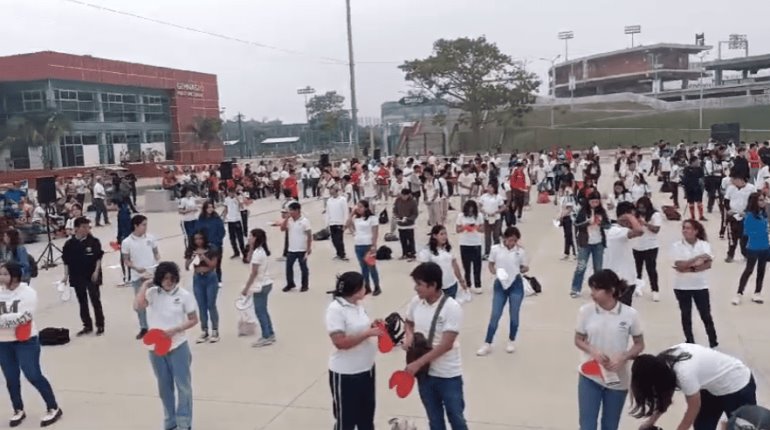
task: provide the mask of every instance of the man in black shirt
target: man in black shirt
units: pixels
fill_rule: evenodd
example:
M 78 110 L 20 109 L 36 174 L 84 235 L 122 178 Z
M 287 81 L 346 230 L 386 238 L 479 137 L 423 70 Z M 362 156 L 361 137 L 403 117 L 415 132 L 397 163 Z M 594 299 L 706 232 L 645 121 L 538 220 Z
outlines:
M 104 334 L 104 318 L 100 296 L 100 286 L 102 281 L 101 262 L 104 253 L 100 241 L 90 234 L 91 229 L 90 220 L 85 217 L 80 217 L 74 220 L 74 226 L 75 234 L 65 243 L 62 254 L 65 267 L 65 273 L 62 282 L 74 288 L 80 307 L 80 315 L 83 325 L 83 329 L 77 333 L 77 337 L 93 332 L 93 324 L 90 314 L 88 303 L 89 295 L 93 306 L 98 336 Z
M 750 179 L 750 169 L 748 160 L 746 157 L 746 148 L 742 146 L 737 150 L 737 156 L 733 160 L 733 165 L 730 171 L 730 176 L 733 177 L 738 176 L 742 178 L 747 181 Z

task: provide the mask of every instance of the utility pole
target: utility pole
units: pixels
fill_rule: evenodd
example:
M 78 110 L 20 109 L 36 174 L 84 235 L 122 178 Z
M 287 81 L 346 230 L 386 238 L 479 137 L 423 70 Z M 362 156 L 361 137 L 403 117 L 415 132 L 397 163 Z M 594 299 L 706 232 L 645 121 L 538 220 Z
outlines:
M 239 142 L 241 159 L 245 157 L 244 153 L 246 152 L 244 150 L 245 144 L 242 123 L 243 114 L 239 112 L 236 118 L 237 118 L 239 134 Z
M 354 50 L 353 45 L 352 26 L 351 7 L 350 0 L 346 0 L 347 35 L 348 41 L 349 67 L 351 94 L 351 116 L 353 129 L 350 136 L 353 156 L 358 156 L 359 152 L 358 136 L 357 105 L 355 75 Z

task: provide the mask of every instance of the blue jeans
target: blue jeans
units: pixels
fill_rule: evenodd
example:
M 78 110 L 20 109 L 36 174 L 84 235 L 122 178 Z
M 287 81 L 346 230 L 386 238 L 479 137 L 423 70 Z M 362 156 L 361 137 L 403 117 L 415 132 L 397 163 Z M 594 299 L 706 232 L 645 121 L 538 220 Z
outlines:
M 273 328 L 270 316 L 268 312 L 268 296 L 272 288 L 272 285 L 267 285 L 262 287 L 262 291 L 258 293 L 253 293 L 253 300 L 256 316 L 259 322 L 262 335 L 261 337 L 265 339 L 274 336 Z
M 451 286 L 447 287 L 443 289 L 443 293 L 452 298 L 455 300 L 458 289 L 458 284 L 457 282 Z
M 446 425 L 444 416 L 445 410 L 452 430 L 467 430 L 467 425 L 463 414 L 465 405 L 463 395 L 463 381 L 462 376 L 450 378 L 443 378 L 426 375 L 418 378 L 419 394 L 426 411 L 430 430 L 446 430 Z
M 299 262 L 301 273 L 301 286 L 306 288 L 309 284 L 309 273 L 306 256 L 306 252 L 288 252 L 286 262 L 286 275 L 287 285 L 293 288 L 295 287 L 294 274 L 294 263 Z
M 602 269 L 604 247 L 601 243 L 592 245 L 580 246 L 578 247 L 577 260 L 577 265 L 573 277 L 571 291 L 577 293 L 579 293 L 582 289 L 584 277 L 588 262 L 588 258 L 591 257 L 592 259 L 594 274 Z
M 369 285 L 369 281 L 370 277 L 375 287 L 379 289 L 380 283 L 378 272 L 376 265 L 374 266 L 369 266 L 364 260 L 364 259 L 371 249 L 371 245 L 355 245 L 355 253 L 360 266 L 363 278 L 366 285 Z
M 158 383 L 158 388 L 164 411 L 164 429 L 191 429 L 193 401 L 190 370 L 192 358 L 188 343 L 185 342 L 161 357 L 150 351 L 149 355 L 151 364 Z M 179 399 L 174 399 L 177 394 Z
M 597 422 L 600 408 L 602 412 L 601 421 L 601 430 L 615 430 L 619 428 L 619 424 L 628 390 L 616 390 L 607 388 L 580 374 L 578 385 L 578 393 L 579 415 L 580 430 L 597 430 L 598 427 Z
M 218 330 L 219 322 L 219 316 L 216 301 L 219 289 L 218 282 L 218 277 L 214 271 L 210 271 L 202 274 L 196 273 L 193 278 L 193 290 L 195 298 L 199 308 L 200 320 L 202 331 L 208 331 L 208 322 L 210 317 L 213 330 Z
M 0 367 L 4 376 L 11 401 L 14 410 L 24 410 L 24 405 L 22 400 L 20 372 L 24 373 L 25 378 L 37 389 L 44 401 L 48 410 L 57 409 L 58 407 L 51 385 L 42 372 L 40 365 L 40 355 L 41 349 L 38 337 L 35 336 L 24 342 L 17 341 L 7 342 L 0 342 Z
M 517 275 L 511 286 L 506 291 L 499 280 L 495 280 L 493 288 L 492 309 L 489 323 L 485 340 L 486 343 L 491 344 L 495 334 L 506 303 L 509 303 L 509 341 L 515 341 L 517 335 L 519 324 L 519 316 L 520 310 L 524 297 L 524 290 L 521 275 Z
M 138 317 L 140 329 L 147 330 L 148 326 L 146 314 L 146 309 L 141 309 L 135 311 Z M 134 291 L 134 295 L 135 297 L 138 293 L 144 280 L 140 278 L 140 279 L 131 281 L 131 285 Z

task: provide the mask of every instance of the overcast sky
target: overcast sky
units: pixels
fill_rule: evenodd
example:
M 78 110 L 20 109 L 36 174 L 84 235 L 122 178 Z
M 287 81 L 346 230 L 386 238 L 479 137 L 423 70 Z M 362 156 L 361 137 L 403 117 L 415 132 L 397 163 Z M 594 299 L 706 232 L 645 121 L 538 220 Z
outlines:
M 293 54 L 191 32 L 85 6 L 66 0 L 0 0 L 3 18 L 0 28 L 0 55 L 51 50 L 218 74 L 221 104 L 230 118 L 240 111 L 248 118 L 278 118 L 286 122 L 304 121 L 304 106 L 295 89 L 309 85 L 320 92 L 336 90 L 350 99 L 347 64 L 329 64 L 329 58 L 347 62 L 345 0 L 81 0 L 85 2 L 299 53 Z M 717 40 L 726 40 L 729 33 L 747 33 L 752 54 L 770 53 L 770 3 L 766 0 L 727 2 L 720 0 L 649 0 L 645 1 L 609 0 L 352 0 L 358 98 L 361 117 L 378 117 L 381 102 L 398 99 L 409 88 L 396 66 L 406 59 L 422 58 L 430 53 L 433 41 L 439 38 L 472 37 L 484 35 L 511 56 L 528 61 L 529 67 L 546 81 L 548 64 L 538 58 L 564 55 L 564 44 L 555 38 L 558 31 L 573 30 L 576 34 L 569 47 L 570 58 L 628 47 L 631 41 L 623 34 L 623 25 L 640 24 L 643 32 L 636 41 L 645 44 L 660 42 L 693 43 L 695 32 L 706 32 L 706 44 L 715 45 Z M 738 56 L 738 51 L 726 51 L 722 57 Z M 709 57 L 716 58 L 716 48 Z

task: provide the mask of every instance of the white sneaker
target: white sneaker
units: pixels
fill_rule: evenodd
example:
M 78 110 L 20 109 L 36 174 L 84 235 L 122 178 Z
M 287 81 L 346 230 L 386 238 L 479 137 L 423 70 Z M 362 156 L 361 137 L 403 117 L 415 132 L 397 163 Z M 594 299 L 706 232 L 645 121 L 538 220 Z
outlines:
M 758 304 L 763 304 L 764 302 L 763 298 L 762 298 L 761 294 L 757 293 L 755 293 L 752 297 L 751 301 Z
M 26 416 L 25 412 L 23 410 L 19 410 L 14 412 L 13 416 L 10 418 L 9 422 L 9 426 L 12 427 L 16 427 L 20 425 L 24 420 Z
M 40 427 L 46 427 L 51 425 L 58 421 L 61 417 L 63 413 L 60 407 L 56 409 L 52 409 L 47 411 L 46 415 L 41 418 Z
M 471 288 L 471 291 L 475 294 L 479 295 L 483 293 L 483 292 L 482 288 L 478 287 L 474 288 Z
M 219 342 L 220 338 L 219 335 L 218 330 L 213 330 L 211 335 L 209 338 L 209 342 L 211 343 L 215 343 Z
M 203 332 L 196 341 L 196 344 L 199 344 L 207 342 L 209 338 L 209 336 L 208 332 Z
M 491 353 L 492 349 L 492 348 L 491 344 L 486 343 L 477 351 L 476 355 L 479 356 L 485 356 Z
M 511 353 L 515 352 L 516 349 L 514 341 L 509 341 L 506 347 L 506 352 L 510 354 Z
M 660 296 L 659 292 L 653 292 L 652 294 L 652 298 L 653 302 L 659 302 L 660 300 Z
M 731 302 L 734 305 L 740 305 L 741 303 L 742 296 L 743 295 L 739 294 L 735 296 Z

